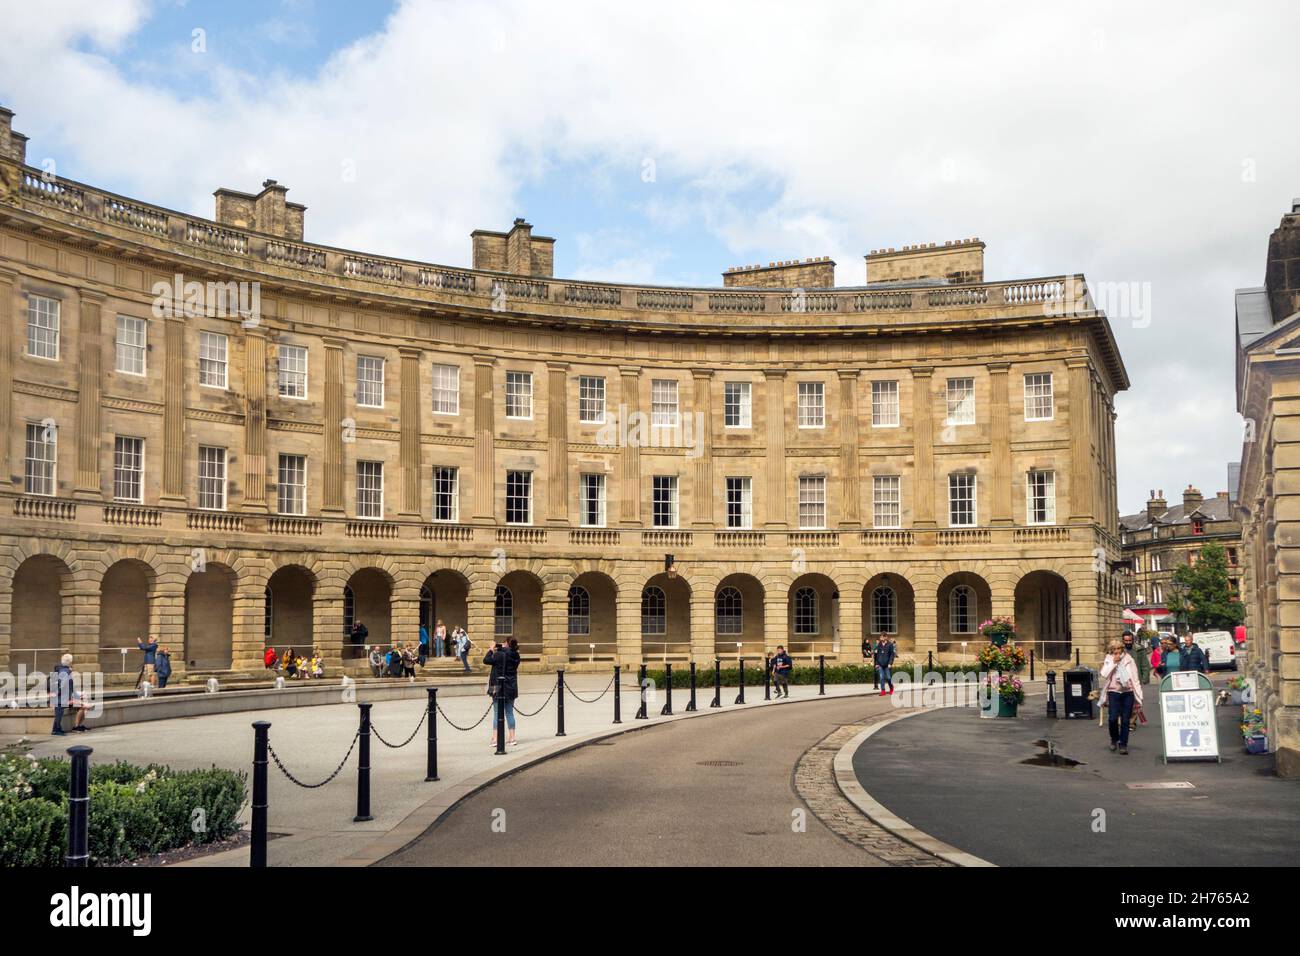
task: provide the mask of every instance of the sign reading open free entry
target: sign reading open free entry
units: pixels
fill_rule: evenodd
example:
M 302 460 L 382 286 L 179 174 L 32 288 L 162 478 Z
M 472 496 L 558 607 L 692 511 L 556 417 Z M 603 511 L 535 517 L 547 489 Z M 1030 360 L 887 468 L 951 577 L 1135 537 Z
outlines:
M 1160 701 L 1164 742 L 1164 758 L 1166 762 L 1175 759 L 1220 759 L 1216 729 L 1213 688 L 1208 678 L 1196 671 L 1170 673 L 1162 679 L 1160 686 Z

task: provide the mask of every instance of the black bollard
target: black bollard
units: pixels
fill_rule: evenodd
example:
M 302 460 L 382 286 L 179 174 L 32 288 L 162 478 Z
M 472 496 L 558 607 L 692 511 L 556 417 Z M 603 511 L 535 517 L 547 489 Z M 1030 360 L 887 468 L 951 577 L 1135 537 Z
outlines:
M 933 651 L 927 651 L 927 671 L 933 671 Z
M 1030 679 L 1031 681 L 1035 679 L 1035 654 L 1033 649 L 1031 648 L 1029 655 L 1029 663 Z
M 1057 718 L 1057 703 L 1054 696 L 1055 682 L 1056 675 L 1054 670 L 1049 670 L 1046 675 L 1048 695 L 1046 710 L 1046 716 L 1050 718 Z
M 696 665 L 694 661 L 689 664 L 690 672 L 690 698 L 685 711 L 692 712 L 696 711 Z
M 556 736 L 566 736 L 564 722 L 564 669 L 557 669 L 557 686 L 556 693 L 558 702 L 557 709 L 557 729 Z
M 670 716 L 673 714 L 672 703 L 672 664 L 669 662 L 665 662 L 665 682 L 666 686 L 665 699 L 665 703 L 661 711 L 661 716 Z
M 819 696 L 825 696 L 825 659 L 824 655 L 819 655 Z
M 715 694 L 710 706 L 712 708 L 721 708 L 721 688 L 720 665 L 720 658 L 715 658 L 715 667 L 714 684 Z
M 634 719 L 648 719 L 647 708 L 647 668 L 644 663 L 639 667 L 638 684 L 640 691 L 640 703 Z
M 620 685 L 621 675 L 621 667 L 617 664 L 614 668 L 613 686 L 614 696 L 614 715 L 613 724 L 621 724 L 621 689 Z
M 1080 651 L 1076 647 L 1075 654 L 1075 666 L 1078 667 L 1080 666 Z
M 269 730 L 271 723 L 266 721 L 257 721 L 252 724 L 255 731 L 255 751 L 254 755 L 251 808 L 250 868 L 265 868 L 267 864 L 268 764 Z
M 765 659 L 764 668 L 764 700 L 770 702 L 772 659 L 769 654 Z
M 505 726 L 505 697 L 499 682 L 496 686 L 495 701 L 496 745 L 495 755 L 506 755 L 505 739 L 506 735 Z
M 359 703 L 360 717 L 359 763 L 357 783 L 357 811 L 353 822 L 365 822 L 373 820 L 370 810 L 370 717 L 371 703 Z
M 738 668 L 739 692 L 735 700 L 735 704 L 745 704 L 744 694 L 745 688 L 744 657 L 738 658 L 739 670 Z
M 436 687 L 427 688 L 428 701 L 427 720 L 428 724 L 427 733 L 427 766 L 425 782 L 433 782 L 438 781 L 437 760 L 437 735 L 436 726 L 437 704 L 436 697 L 437 691 Z
M 73 868 L 83 868 L 89 866 L 88 839 L 89 798 L 88 792 L 89 758 L 94 749 L 83 744 L 66 749 L 71 758 L 71 771 L 68 810 L 68 840 L 65 866 Z

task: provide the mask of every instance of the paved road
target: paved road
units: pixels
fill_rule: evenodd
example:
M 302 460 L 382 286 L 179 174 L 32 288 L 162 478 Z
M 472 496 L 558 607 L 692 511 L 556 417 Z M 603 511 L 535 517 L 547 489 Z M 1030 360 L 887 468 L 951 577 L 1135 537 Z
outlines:
M 442 866 L 577 865 L 882 865 L 882 861 L 834 834 L 809 813 L 794 788 L 793 772 L 803 752 L 840 727 L 892 709 L 884 699 L 864 698 L 802 702 L 677 722 L 618 737 L 601 744 L 586 746 L 503 779 L 463 802 L 415 843 L 384 861 L 384 865 Z M 796 809 L 806 818 L 806 832 L 793 832 Z M 506 832 L 494 832 L 493 823 L 503 818 Z

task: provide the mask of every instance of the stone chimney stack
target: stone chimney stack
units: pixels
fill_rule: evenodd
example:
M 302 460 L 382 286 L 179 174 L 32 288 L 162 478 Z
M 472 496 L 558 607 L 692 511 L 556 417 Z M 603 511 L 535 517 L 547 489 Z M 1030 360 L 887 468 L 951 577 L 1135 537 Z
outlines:
M 1162 490 L 1158 493 L 1152 489 L 1147 505 L 1147 515 L 1150 522 L 1154 523 L 1159 516 L 1165 513 L 1168 509 Z
M 1199 506 L 1204 499 L 1202 493 L 1190 484 L 1189 484 L 1183 493 L 1183 505 L 1185 514 L 1189 513 Z
M 1270 236 L 1265 277 L 1265 285 L 1272 310 L 1274 325 L 1281 322 L 1300 311 L 1300 198 L 1292 200 L 1292 212 L 1283 216 L 1279 226 Z
M 13 131 L 12 126 L 13 111 L 0 106 L 0 158 L 9 159 L 20 164 L 26 164 L 26 145 L 29 137 Z
M 516 218 L 509 232 L 504 233 L 477 229 L 471 234 L 473 269 L 498 272 L 533 278 L 549 278 L 553 277 L 554 238 L 532 235 L 532 225 L 522 218 Z
M 265 180 L 261 192 L 255 195 L 222 188 L 214 193 L 216 201 L 215 219 L 220 224 L 254 231 L 295 241 L 302 241 L 304 231 L 305 205 L 288 202 L 286 196 L 288 189 L 272 179 Z
M 818 257 L 799 260 L 773 261 L 764 266 L 760 264 L 730 267 L 723 275 L 724 287 L 748 287 L 794 289 L 828 289 L 834 287 L 835 262 L 828 257 Z
M 935 243 L 908 245 L 896 250 L 892 247 L 871 251 L 865 256 L 867 284 L 887 282 L 898 283 L 921 280 L 942 280 L 956 284 L 984 282 L 984 243 L 977 237 L 946 241 L 941 246 Z

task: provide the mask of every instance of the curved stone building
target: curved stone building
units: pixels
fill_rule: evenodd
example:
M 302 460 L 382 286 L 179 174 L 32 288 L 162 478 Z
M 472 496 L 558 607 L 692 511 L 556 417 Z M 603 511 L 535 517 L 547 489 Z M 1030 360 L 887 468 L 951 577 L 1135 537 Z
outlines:
M 552 244 L 518 219 L 508 232 L 475 231 L 471 270 L 385 258 L 302 241 L 305 210 L 271 180 L 256 195 L 220 189 L 211 221 L 50 176 L 24 163 L 24 141 L 0 110 L 0 411 L 6 432 L 0 552 L 0 667 L 48 666 L 61 649 L 133 675 L 139 657 L 119 650 L 155 632 L 187 674 L 260 671 L 264 646 L 320 647 L 333 670 L 361 664 L 349 626 L 364 622 L 370 643 L 415 639 L 420 621 L 465 624 L 481 646 L 492 634 L 513 634 L 536 667 L 760 655 L 783 643 L 796 655 L 858 661 L 864 633 L 895 633 L 904 651 L 959 653 L 989 615 L 1014 615 L 1042 657 L 1094 656 L 1120 614 L 1112 396 L 1128 384 L 1107 320 L 1079 275 L 988 283 L 978 239 L 870 253 L 865 285 L 834 287 L 834 263 L 821 259 L 728 269 L 719 288 L 670 288 L 554 279 Z

